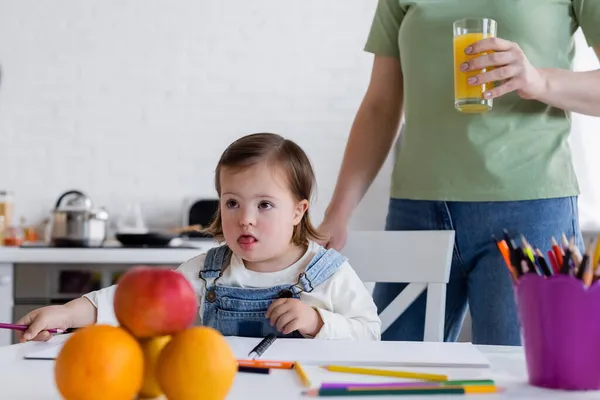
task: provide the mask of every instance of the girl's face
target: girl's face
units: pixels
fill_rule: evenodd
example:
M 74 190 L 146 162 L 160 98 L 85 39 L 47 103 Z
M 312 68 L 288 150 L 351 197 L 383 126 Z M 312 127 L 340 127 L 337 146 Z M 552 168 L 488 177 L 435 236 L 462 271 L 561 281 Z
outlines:
M 284 171 L 280 168 L 273 168 L 264 163 L 259 163 L 240 171 L 223 168 L 220 173 L 220 181 L 221 191 L 220 202 L 222 226 L 225 241 L 232 251 L 245 260 L 251 262 L 263 262 L 283 255 L 293 247 L 292 238 L 294 226 L 299 224 L 308 206 L 307 200 L 296 201 L 291 191 Z

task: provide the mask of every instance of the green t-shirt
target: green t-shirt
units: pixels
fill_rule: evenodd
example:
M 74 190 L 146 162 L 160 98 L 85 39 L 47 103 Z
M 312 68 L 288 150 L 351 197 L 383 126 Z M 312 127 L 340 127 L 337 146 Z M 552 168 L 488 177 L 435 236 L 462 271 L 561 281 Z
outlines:
M 574 52 L 574 33 L 580 25 L 590 47 L 600 44 L 600 0 L 379 0 L 365 50 L 374 54 L 400 58 L 404 80 L 404 101 L 405 123 L 393 173 L 391 196 L 396 198 L 457 201 L 512 201 L 578 195 L 579 189 L 572 162 L 568 139 L 571 124 L 569 113 L 537 101 L 523 100 L 514 92 L 495 99 L 492 111 L 482 114 L 462 114 L 454 108 L 453 56 L 452 33 L 453 21 L 468 17 L 488 17 L 497 21 L 498 37 L 517 42 L 535 67 L 571 69 Z

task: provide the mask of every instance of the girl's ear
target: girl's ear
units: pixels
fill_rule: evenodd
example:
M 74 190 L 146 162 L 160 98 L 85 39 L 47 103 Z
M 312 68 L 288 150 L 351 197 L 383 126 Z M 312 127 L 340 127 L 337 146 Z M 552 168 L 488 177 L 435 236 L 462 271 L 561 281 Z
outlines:
M 294 226 L 298 225 L 301 221 L 304 215 L 307 211 L 309 205 L 308 200 L 304 199 L 296 203 L 294 211 L 294 218 L 293 220 Z

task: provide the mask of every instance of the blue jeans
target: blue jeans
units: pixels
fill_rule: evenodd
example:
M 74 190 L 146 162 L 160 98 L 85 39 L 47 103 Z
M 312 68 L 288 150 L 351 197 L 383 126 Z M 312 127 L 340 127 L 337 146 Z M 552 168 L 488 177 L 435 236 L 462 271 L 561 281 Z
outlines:
M 385 230 L 455 230 L 456 234 L 450 277 L 447 289 L 444 341 L 457 341 L 468 305 L 471 313 L 473 342 L 479 344 L 502 345 L 520 345 L 520 331 L 511 281 L 506 265 L 492 237 L 502 238 L 503 229 L 507 229 L 519 245 L 521 233 L 532 246 L 537 246 L 545 254 L 551 247 L 551 236 L 559 241 L 563 233 L 569 238 L 575 237 L 577 246 L 583 250 L 583 241 L 579 227 L 577 197 L 567 197 L 554 199 L 508 202 L 451 202 L 390 199 Z M 382 340 L 396 340 L 419 341 L 423 340 L 425 310 L 425 292 L 382 334 Z M 392 283 L 377 283 L 373 295 L 377 307 L 381 311 L 402 291 L 406 284 Z

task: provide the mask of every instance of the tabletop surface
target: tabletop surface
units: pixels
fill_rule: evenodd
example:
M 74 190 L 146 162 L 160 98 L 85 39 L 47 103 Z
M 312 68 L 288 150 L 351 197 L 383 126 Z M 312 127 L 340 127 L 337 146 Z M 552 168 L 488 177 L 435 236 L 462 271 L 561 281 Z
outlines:
M 540 389 L 528 385 L 523 350 L 519 347 L 477 346 L 479 350 L 487 356 L 491 363 L 491 368 L 462 369 L 435 369 L 435 373 L 446 373 L 451 376 L 458 373 L 462 376 L 468 375 L 473 379 L 493 379 L 502 389 L 501 393 L 489 395 L 476 395 L 482 399 L 516 398 L 521 399 L 600 399 L 600 392 L 571 392 Z M 29 343 L 0 347 L 0 397 L 4 399 L 58 400 L 61 398 L 54 383 L 53 368 L 54 361 L 40 360 L 24 360 L 23 356 L 41 343 Z M 308 399 L 301 394 L 304 389 L 300 384 L 294 372 L 287 370 L 274 370 L 271 375 L 244 374 L 239 372 L 227 399 L 248 399 L 249 394 L 262 400 L 279 399 Z M 399 397 L 398 396 L 360 397 L 386 400 Z M 446 399 L 465 399 L 464 395 L 440 396 Z M 402 399 L 423 399 L 423 396 L 402 396 Z M 410 369 L 428 372 L 432 370 L 426 368 Z M 53 340 L 65 340 L 56 336 Z

